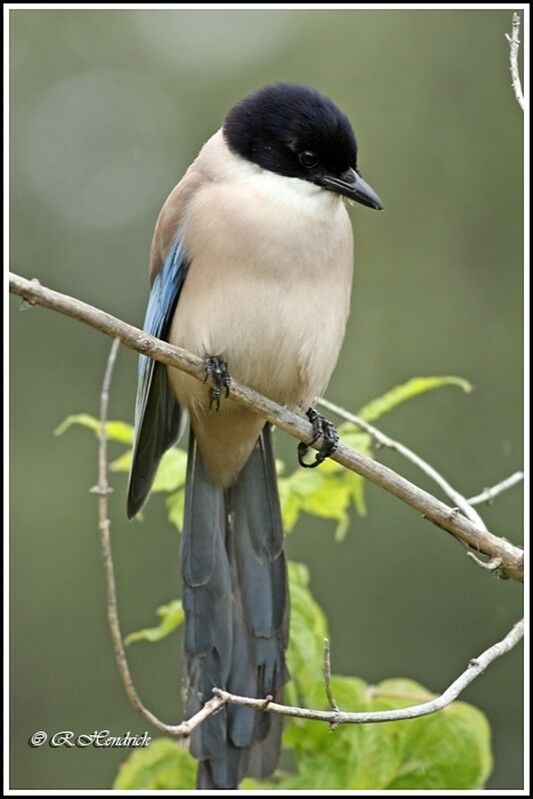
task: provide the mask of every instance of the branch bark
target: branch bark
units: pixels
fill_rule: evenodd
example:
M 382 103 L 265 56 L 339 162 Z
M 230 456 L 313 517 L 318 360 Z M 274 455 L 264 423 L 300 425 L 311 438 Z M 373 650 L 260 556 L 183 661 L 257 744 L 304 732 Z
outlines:
M 524 472 L 518 471 L 503 480 L 494 486 L 486 488 L 479 494 L 468 499 L 467 502 L 471 505 L 476 505 L 484 503 L 491 504 L 497 496 L 520 482 L 522 482 L 524 478 Z
M 273 702 L 271 696 L 259 699 L 235 695 L 218 688 L 213 689 L 214 696 L 191 718 L 176 725 L 164 723 L 144 706 L 138 695 L 131 676 L 124 648 L 119 620 L 115 578 L 110 536 L 110 522 L 108 512 L 108 497 L 111 492 L 108 481 L 107 436 L 106 427 L 111 379 L 121 339 L 115 338 L 110 352 L 102 386 L 100 402 L 100 423 L 98 469 L 98 483 L 91 491 L 98 495 L 99 528 L 106 580 L 108 620 L 117 666 L 127 695 L 133 707 L 152 725 L 161 731 L 176 737 L 186 737 L 209 716 L 217 712 L 226 703 L 246 706 L 261 711 L 280 715 L 327 722 L 333 730 L 340 724 L 365 724 L 412 719 L 437 712 L 453 702 L 464 689 L 474 680 L 496 659 L 514 647 L 523 636 L 523 620 L 517 623 L 503 640 L 493 645 L 476 658 L 471 659 L 466 670 L 439 696 L 433 696 L 429 701 L 408 707 L 385 711 L 361 712 L 346 712 L 339 709 L 334 698 L 331 683 L 331 669 L 329 639 L 324 639 L 323 669 L 326 694 L 331 710 L 327 711 L 288 706 Z
M 416 465 L 419 469 L 436 482 L 443 491 L 455 504 L 462 513 L 481 529 L 487 531 L 486 526 L 480 516 L 463 496 L 454 488 L 448 482 L 436 469 L 406 446 L 390 438 L 364 419 L 321 397 L 318 404 L 330 410 L 346 420 L 355 424 L 370 435 L 380 445 L 395 451 Z
M 523 638 L 524 622 L 520 619 L 504 638 L 475 658 L 471 659 L 466 670 L 440 695 L 426 702 L 405 708 L 383 711 L 361 712 L 347 712 L 339 710 L 316 710 L 284 705 L 259 699 L 238 696 L 217 688 L 212 691 L 215 695 L 229 703 L 249 707 L 260 711 L 298 718 L 322 721 L 333 725 L 344 724 L 359 724 L 378 723 L 411 719 L 432 714 L 451 704 L 468 685 L 474 680 L 496 659 L 509 651 Z
M 340 464 L 384 489 L 419 512 L 424 517 L 469 547 L 493 560 L 500 559 L 502 575 L 523 582 L 523 550 L 506 540 L 480 528 L 454 508 L 450 507 L 381 463 L 365 456 L 341 443 L 331 457 Z M 36 280 L 29 280 L 10 272 L 10 292 L 21 297 L 31 305 L 38 304 L 82 322 L 120 341 L 131 349 L 186 372 L 200 380 L 204 379 L 203 360 L 182 348 L 174 347 L 107 313 L 77 299 L 44 287 Z M 312 443 L 312 426 L 305 418 L 281 406 L 232 379 L 229 393 L 237 402 L 260 415 L 286 432 L 318 450 L 321 442 Z
M 520 41 L 519 37 L 520 27 L 520 18 L 519 14 L 515 12 L 512 19 L 512 35 L 506 34 L 506 38 L 509 43 L 510 49 L 510 68 L 512 79 L 512 86 L 518 103 L 524 112 L 524 98 L 521 83 L 518 62 L 518 57 Z
M 163 732 L 178 737 L 188 736 L 194 728 L 227 703 L 247 706 L 257 710 L 286 716 L 323 721 L 329 723 L 333 729 L 340 724 L 357 724 L 404 720 L 435 713 L 453 702 L 462 691 L 496 659 L 514 647 L 523 636 L 523 621 L 518 622 L 503 640 L 493 645 L 478 657 L 470 660 L 467 668 L 449 687 L 443 694 L 421 704 L 393 710 L 355 713 L 342 711 L 337 707 L 332 690 L 329 640 L 324 639 L 324 680 L 330 711 L 314 710 L 275 703 L 270 696 L 260 699 L 238 696 L 218 688 L 213 689 L 214 696 L 191 718 L 176 725 L 164 723 L 144 706 L 138 695 L 131 676 L 124 648 L 119 620 L 115 578 L 110 536 L 110 522 L 108 512 L 108 497 L 111 491 L 108 480 L 107 438 L 106 427 L 111 380 L 120 342 L 118 336 L 114 341 L 109 355 L 102 386 L 100 402 L 100 423 L 98 469 L 98 484 L 91 490 L 98 496 L 99 528 L 106 581 L 108 621 L 117 665 L 127 695 L 133 707 L 153 726 Z

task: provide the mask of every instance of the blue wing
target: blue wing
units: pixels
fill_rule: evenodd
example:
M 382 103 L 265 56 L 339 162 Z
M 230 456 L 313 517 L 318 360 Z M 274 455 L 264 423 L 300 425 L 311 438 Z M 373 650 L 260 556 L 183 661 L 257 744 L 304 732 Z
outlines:
M 181 424 L 186 418 L 178 403 L 169 382 L 166 366 L 142 354 L 139 358 L 138 381 L 135 415 L 135 434 L 127 500 L 127 514 L 130 519 L 139 512 L 147 498 L 160 460 L 165 451 L 175 443 L 181 432 Z M 143 328 L 145 332 L 160 338 L 166 337 L 185 277 L 187 269 L 182 243 L 178 236 L 172 244 L 162 268 L 153 282 Z

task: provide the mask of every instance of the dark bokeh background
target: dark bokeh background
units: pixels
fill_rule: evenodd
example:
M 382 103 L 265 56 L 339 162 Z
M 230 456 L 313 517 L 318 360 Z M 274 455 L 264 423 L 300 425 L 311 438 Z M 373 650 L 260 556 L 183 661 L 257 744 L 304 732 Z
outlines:
M 457 374 L 472 380 L 477 390 L 468 397 L 453 387 L 414 400 L 383 420 L 383 428 L 426 457 L 468 496 L 522 467 L 522 115 L 511 90 L 505 32 L 510 29 L 511 11 L 61 11 L 16 11 L 11 14 L 12 269 L 140 325 L 147 297 L 147 258 L 154 220 L 166 195 L 234 101 L 265 83 L 285 79 L 312 84 L 332 97 L 351 117 L 358 137 L 362 172 L 385 200 L 386 213 L 351 210 L 356 232 L 357 271 L 352 314 L 343 351 L 328 397 L 352 409 L 397 383 L 419 374 Z M 107 629 L 94 496 L 88 493 L 96 474 L 96 445 L 88 432 L 77 429 L 58 439 L 52 431 L 68 413 L 95 412 L 109 341 L 92 330 L 41 308 L 21 315 L 13 299 L 11 341 L 12 557 L 12 788 L 109 788 L 124 754 L 119 751 L 30 749 L 26 740 L 36 730 L 143 732 L 146 724 L 130 709 L 117 675 Z M 306 517 L 288 540 L 289 555 L 310 565 L 313 589 L 330 620 L 334 671 L 374 680 L 407 675 L 438 691 L 448 684 L 473 656 L 504 634 L 521 612 L 521 586 L 496 580 L 474 566 L 457 543 L 381 490 L 368 487 L 368 517 L 354 519 L 345 543 L 334 544 L 331 525 Z M 111 506 L 120 608 L 125 632 L 153 623 L 155 608 L 178 593 L 178 540 L 158 497 L 149 504 L 142 525 L 125 521 L 123 477 L 117 476 Z M 495 765 L 490 788 L 519 788 L 522 784 L 521 653 L 518 649 L 496 663 L 464 696 L 485 711 L 493 726 Z M 176 635 L 157 645 L 140 644 L 130 649 L 131 664 L 142 700 L 166 721 L 180 719 L 179 641 Z M 121 351 L 110 405 L 113 418 L 132 419 L 136 379 L 136 355 Z M 521 537 L 521 489 L 514 488 L 483 513 L 491 529 L 517 543 Z M 417 472 L 391 454 L 379 452 L 384 461 L 433 490 Z M 278 434 L 280 456 L 294 466 L 295 442 Z

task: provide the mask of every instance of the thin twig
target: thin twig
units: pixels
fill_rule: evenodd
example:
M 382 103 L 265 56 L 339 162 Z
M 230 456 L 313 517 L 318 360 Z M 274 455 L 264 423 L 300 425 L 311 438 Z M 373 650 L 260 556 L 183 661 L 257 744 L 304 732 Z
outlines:
M 406 446 L 384 434 L 377 428 L 365 420 L 328 400 L 322 398 L 318 400 L 318 404 L 335 413 L 346 420 L 355 424 L 368 433 L 379 444 L 397 452 L 416 465 L 427 475 L 434 480 L 463 513 L 483 532 L 488 531 L 482 519 L 472 506 L 484 500 L 488 501 L 502 491 L 510 487 L 523 478 L 523 473 L 518 472 L 513 475 L 491 489 L 487 489 L 480 495 L 471 499 L 467 499 L 448 483 L 446 479 L 432 466 Z M 468 551 L 467 554 L 476 565 L 504 579 L 507 575 L 502 567 L 502 559 L 498 556 L 492 557 L 487 561 L 482 560 L 474 552 Z
M 488 529 L 479 515 L 471 506 L 464 496 L 451 486 L 445 478 L 432 466 L 406 446 L 394 440 L 363 419 L 325 399 L 321 398 L 317 403 L 347 420 L 354 423 L 367 432 L 378 443 L 397 452 L 413 463 L 438 484 L 443 491 L 455 504 L 459 510 L 484 532 Z
M 523 551 L 505 539 L 483 531 L 469 519 L 387 467 L 341 443 L 332 455 L 332 459 L 384 489 L 418 511 L 421 515 L 465 544 L 490 558 L 501 558 L 503 572 L 509 577 L 523 582 Z M 10 272 L 10 292 L 82 322 L 113 337 L 119 337 L 124 345 L 185 372 L 200 380 L 204 379 L 203 360 L 184 349 L 172 346 L 94 307 L 14 274 Z M 292 412 L 232 379 L 229 392 L 233 399 L 243 406 L 257 413 L 286 432 L 316 449 L 320 449 L 320 441 L 312 443 L 313 433 L 311 424 L 302 416 Z
M 467 502 L 471 505 L 476 505 L 484 503 L 491 504 L 498 495 L 504 491 L 524 480 L 524 472 L 518 471 L 513 474 L 492 487 L 486 488 L 479 494 L 468 499 Z
M 518 62 L 518 57 L 520 41 L 519 37 L 520 29 L 520 18 L 519 14 L 515 12 L 512 19 L 512 31 L 511 35 L 505 34 L 506 38 L 509 43 L 510 49 L 510 68 L 512 79 L 512 86 L 517 100 L 522 110 L 524 110 L 524 98 L 522 90 Z
M 230 703 L 291 717 L 315 720 L 338 724 L 363 724 L 396 721 L 416 718 L 434 713 L 451 704 L 462 692 L 470 684 L 496 659 L 511 650 L 523 637 L 523 620 L 520 620 L 503 639 L 489 648 L 476 658 L 471 659 L 466 670 L 440 695 L 429 701 L 409 707 L 383 711 L 355 712 L 314 710 L 272 703 L 265 708 L 261 699 L 238 696 L 217 688 L 213 689 L 214 694 Z
M 213 689 L 214 696 L 192 718 L 177 725 L 165 724 L 143 705 L 133 683 L 124 648 L 118 615 L 115 578 L 110 537 L 110 522 L 108 514 L 108 496 L 110 492 L 108 477 L 106 421 L 107 423 L 110 384 L 120 342 L 116 337 L 111 349 L 101 390 L 98 483 L 92 490 L 98 495 L 99 527 L 106 580 L 108 619 L 117 665 L 128 697 L 133 707 L 154 727 L 172 736 L 186 736 L 209 716 L 216 712 L 226 703 L 248 706 L 260 711 L 276 713 L 282 715 L 328 722 L 332 728 L 344 723 L 374 723 L 415 718 L 433 713 L 447 706 L 498 657 L 511 649 L 523 637 L 523 621 L 517 623 L 504 639 L 491 647 L 478 657 L 470 660 L 467 670 L 441 695 L 427 702 L 410 707 L 387 711 L 349 713 L 339 710 L 332 692 L 330 650 L 328 639 L 324 639 L 324 674 L 326 693 L 331 710 L 329 712 L 281 705 L 273 702 L 270 695 L 262 699 L 254 699 L 235 695 L 217 688 Z
M 391 698 L 400 700 L 421 702 L 434 697 L 438 696 L 426 691 L 419 693 L 404 691 L 387 690 L 375 685 L 367 685 L 366 693 L 369 698 Z
M 338 712 L 339 708 L 336 702 L 333 694 L 331 682 L 332 678 L 331 671 L 331 657 L 329 639 L 324 637 L 323 666 L 323 671 L 326 695 L 330 707 L 333 711 Z M 332 730 L 337 726 L 336 722 L 332 722 L 330 726 Z
M 488 561 L 485 561 L 480 558 L 474 553 L 470 551 L 466 553 L 469 558 L 474 561 L 475 564 L 481 568 L 489 572 L 493 573 L 500 578 L 506 576 L 501 574 L 501 561 L 497 558 L 492 559 Z
M 108 496 L 111 491 L 108 481 L 107 440 L 106 426 L 109 400 L 109 390 L 113 371 L 121 339 L 116 338 L 111 348 L 103 381 L 100 402 L 100 423 L 98 469 L 98 484 L 92 490 L 98 497 L 99 528 L 107 591 L 107 615 L 117 666 L 127 695 L 133 708 L 137 711 L 152 725 L 161 731 L 176 736 L 186 736 L 207 717 L 217 711 L 226 702 L 221 697 L 215 697 L 205 704 L 197 714 L 178 725 L 170 725 L 163 722 L 144 706 L 137 693 L 131 676 L 123 644 L 118 615 L 116 588 L 110 536 L 110 522 L 108 514 Z

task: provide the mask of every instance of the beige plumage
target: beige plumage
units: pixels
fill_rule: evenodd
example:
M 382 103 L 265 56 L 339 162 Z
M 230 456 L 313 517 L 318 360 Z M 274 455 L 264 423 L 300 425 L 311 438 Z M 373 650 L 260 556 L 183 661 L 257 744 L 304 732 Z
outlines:
M 162 455 L 179 437 L 187 411 L 191 419 L 181 548 L 182 600 L 185 613 L 184 642 L 184 675 L 187 684 L 185 714 L 192 717 L 211 696 L 215 685 L 238 695 L 282 699 L 288 676 L 285 653 L 289 632 L 289 589 L 283 544 L 284 536 L 270 425 L 223 395 L 211 406 L 224 384 L 222 359 L 233 377 L 282 404 L 308 412 L 316 396 L 324 391 L 337 361 L 349 312 L 353 262 L 352 230 L 342 196 L 378 210 L 383 203 L 358 172 L 356 139 L 348 119 L 330 100 L 311 88 L 288 83 L 265 87 L 236 104 L 163 205 L 154 234 L 151 257 L 151 288 L 144 329 L 204 357 L 218 375 L 218 383 L 206 383 L 140 356 L 135 435 L 127 505 L 129 517 L 138 513 L 146 500 Z M 230 704 L 195 728 L 190 740 L 190 752 L 199 762 L 196 785 L 200 789 L 236 789 L 245 775 L 261 779 L 270 775 L 277 766 L 281 745 L 282 719 Z M 336 434 L 331 424 L 314 412 L 308 413 L 323 444 L 313 463 L 303 462 L 301 448 L 297 454 L 302 465 L 317 467 L 336 447 Z
M 204 146 L 193 164 L 166 200 L 157 223 L 152 245 L 151 274 L 155 276 L 177 231 L 181 231 L 189 268 L 169 333 L 169 341 L 201 356 L 222 355 L 232 376 L 278 402 L 306 410 L 326 386 L 337 361 L 349 311 L 353 264 L 353 246 L 350 220 L 341 197 L 306 181 L 283 177 L 267 171 L 231 152 L 219 130 Z M 179 371 L 169 367 L 170 381 L 180 404 L 187 409 L 207 472 L 214 483 L 227 486 L 235 479 L 254 446 L 264 421 L 230 400 L 222 400 L 219 412 L 209 409 L 208 387 Z

